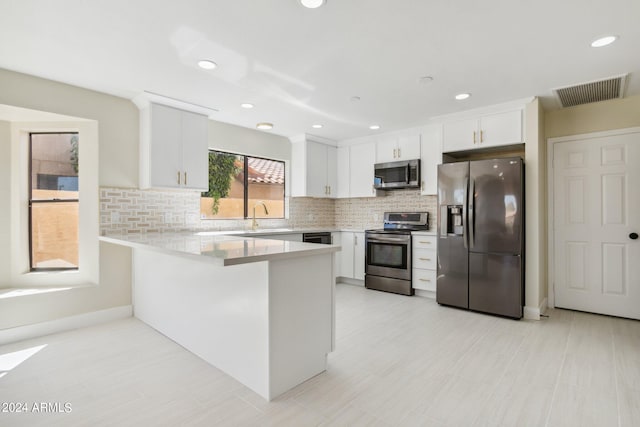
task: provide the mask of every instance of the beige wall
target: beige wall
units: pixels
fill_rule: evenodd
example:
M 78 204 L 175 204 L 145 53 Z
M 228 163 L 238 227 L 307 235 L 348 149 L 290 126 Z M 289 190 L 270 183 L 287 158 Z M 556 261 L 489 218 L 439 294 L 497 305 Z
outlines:
M 5 121 L 0 121 L 0 288 L 9 281 L 10 267 L 9 245 L 4 242 L 8 242 L 10 237 L 10 211 L 8 207 L 10 196 L 9 189 L 10 191 L 11 154 L 10 150 L 11 124 Z
M 546 256 L 545 238 L 546 230 L 544 219 L 546 215 L 544 200 L 545 164 L 545 147 L 542 123 L 544 119 L 539 100 L 535 99 L 525 107 L 525 158 L 526 162 L 525 169 L 525 203 L 526 207 L 525 220 L 526 237 L 525 258 L 525 317 L 528 317 L 527 311 L 535 317 L 545 296 L 546 278 L 544 267 Z
M 0 104 L 96 121 L 98 131 L 99 187 L 138 188 L 139 118 L 138 109 L 130 100 L 11 71 L 0 69 Z M 0 330 L 131 304 L 131 271 L 130 250 L 100 242 L 99 273 L 98 285 L 75 287 L 65 291 L 42 293 L 36 295 L 0 299 Z M 210 126 L 210 147 L 282 160 L 290 162 L 290 143 L 288 139 L 276 135 L 211 121 Z M 0 289 L 15 286 L 11 281 L 11 233 L 10 228 L 11 212 L 18 210 L 10 208 L 12 164 L 11 139 L 11 123 L 0 121 Z
M 546 112 L 545 119 L 545 138 L 558 137 L 640 126 L 640 95 L 631 97 L 588 104 Z
M 0 68 L 0 104 L 1 104 L 95 120 L 99 122 L 98 134 L 99 140 L 99 157 L 100 161 L 99 180 L 100 186 L 138 187 L 138 141 L 139 137 L 138 118 L 138 110 L 131 101 L 85 89 L 6 70 Z
M 291 158 L 291 145 L 289 139 L 263 131 L 253 130 L 225 123 L 210 120 L 209 125 L 209 148 L 241 154 L 248 154 L 253 156 L 270 158 L 276 160 L 284 160 L 288 163 Z
M 635 127 L 640 127 L 640 95 L 621 99 L 616 99 L 545 112 L 543 123 L 544 127 L 545 147 L 548 139 L 552 138 Z M 544 205 L 545 218 L 545 225 L 548 221 L 548 199 L 545 180 L 543 193 L 544 197 L 541 201 Z M 541 288 L 541 295 L 547 296 L 549 286 L 545 284 L 544 290 Z M 548 260 L 545 259 L 544 270 L 547 276 Z M 548 250 L 548 239 L 544 239 L 545 251 Z M 544 178 L 548 179 L 546 168 Z M 545 156 L 552 155 L 548 152 Z M 545 158 L 545 166 L 547 161 Z
M 30 76 L 0 69 L 0 104 L 97 121 L 97 152 L 99 176 L 92 181 L 97 194 L 97 185 L 137 186 L 138 168 L 138 112 L 136 107 L 128 100 Z M 95 269 L 95 283 L 56 292 L 0 299 L 0 330 L 131 304 L 130 270 L 130 253 L 129 249 L 100 244 L 99 269 Z M 17 186 L 10 180 L 19 178 L 16 161 L 21 156 L 12 150 L 13 136 L 11 128 L 7 133 L 5 121 L 0 126 L 0 179 L 0 194 L 2 202 L 0 208 L 0 223 L 0 236 L 13 224 L 25 224 L 15 219 L 15 213 L 22 211 L 11 202 L 18 196 L 12 194 Z M 16 260 L 14 236 L 19 235 L 8 230 L 6 238 L 0 238 L 0 288 L 16 286 L 12 278 Z M 36 287 L 45 286 L 65 287 L 64 275 L 52 275 L 46 286 L 37 283 Z M 28 286 L 30 276 L 22 274 L 20 278 L 20 287 Z M 92 129 L 91 122 L 79 123 L 81 129 Z M 48 124 L 39 122 L 40 127 Z

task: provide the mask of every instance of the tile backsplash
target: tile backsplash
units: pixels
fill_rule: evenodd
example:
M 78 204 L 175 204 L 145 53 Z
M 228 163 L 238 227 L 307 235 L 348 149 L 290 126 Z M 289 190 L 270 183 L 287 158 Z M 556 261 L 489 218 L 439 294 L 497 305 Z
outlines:
M 366 198 L 337 199 L 335 203 L 335 227 L 342 229 L 354 229 L 358 230 L 376 228 L 381 228 L 383 224 L 383 212 L 409 212 L 424 211 L 429 212 L 429 229 L 434 229 L 436 223 L 435 218 L 437 207 L 437 196 L 422 196 L 415 190 L 395 190 L 387 191 L 385 196 Z
M 100 234 L 135 233 L 192 230 L 233 230 L 250 228 L 251 220 L 201 220 L 199 215 L 200 207 L 200 193 L 192 191 L 165 191 L 102 187 L 100 193 Z M 436 196 L 421 196 L 414 190 L 398 190 L 389 192 L 383 197 L 340 199 L 289 198 L 289 219 L 260 219 L 259 223 L 261 228 L 292 228 L 297 229 L 320 228 L 332 228 L 362 230 L 369 228 L 378 228 L 382 226 L 383 213 L 387 211 L 428 211 L 430 215 L 429 221 L 431 230 L 435 225 Z

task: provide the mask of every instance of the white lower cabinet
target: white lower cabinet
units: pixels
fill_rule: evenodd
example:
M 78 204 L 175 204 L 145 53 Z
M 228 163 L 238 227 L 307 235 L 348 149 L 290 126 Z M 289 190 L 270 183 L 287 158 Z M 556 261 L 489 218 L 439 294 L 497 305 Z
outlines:
M 360 280 L 364 280 L 365 272 L 365 234 L 361 232 L 354 233 L 354 278 Z
M 436 289 L 437 253 L 437 235 L 420 232 L 412 234 L 412 287 L 417 290 L 429 291 L 435 293 Z
M 337 260 L 337 276 L 352 279 L 364 280 L 365 261 L 364 232 L 340 232 L 340 244 L 342 248 L 341 252 L 338 252 Z

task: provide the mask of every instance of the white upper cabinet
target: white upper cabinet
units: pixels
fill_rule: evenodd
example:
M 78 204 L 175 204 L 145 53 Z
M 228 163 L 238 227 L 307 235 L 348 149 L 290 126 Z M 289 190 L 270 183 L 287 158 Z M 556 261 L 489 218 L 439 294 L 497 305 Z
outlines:
M 374 185 L 374 166 L 376 162 L 376 147 L 374 142 L 349 146 L 349 168 L 350 174 L 349 179 L 350 197 L 376 197 L 376 192 Z
M 292 175 L 291 195 L 294 197 L 314 197 L 323 198 L 336 197 L 337 193 L 337 150 L 335 146 L 328 145 L 323 143 L 307 140 L 305 136 L 292 141 Z
M 337 185 L 336 198 L 350 198 L 350 151 L 349 147 L 343 146 L 337 148 L 337 171 L 336 176 L 337 178 L 336 187 Z
M 421 195 L 437 195 L 437 169 L 442 160 L 442 124 L 427 125 L 422 129 L 421 138 Z
M 511 111 L 503 112 L 484 115 L 474 118 L 450 122 L 445 122 L 443 126 L 443 153 L 451 152 L 523 143 L 522 109 L 518 109 Z
M 207 116 L 163 105 L 151 103 L 148 107 L 142 109 L 140 117 L 141 132 L 140 151 L 140 188 L 152 188 L 188 189 L 203 191 L 208 191 L 208 120 Z
M 380 137 L 376 145 L 376 163 L 382 163 L 391 162 L 401 160 L 410 160 L 420 158 L 420 133 L 417 131 L 405 132 L 385 135 Z

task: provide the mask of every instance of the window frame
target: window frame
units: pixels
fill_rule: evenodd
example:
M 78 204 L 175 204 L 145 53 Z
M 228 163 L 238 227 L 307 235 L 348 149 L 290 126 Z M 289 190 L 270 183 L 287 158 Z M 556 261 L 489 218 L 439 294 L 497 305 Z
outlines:
M 219 153 L 227 155 L 242 156 L 243 160 L 244 175 L 243 180 L 243 217 L 223 218 L 200 218 L 205 221 L 216 220 L 242 220 L 251 219 L 254 217 L 249 214 L 249 204 L 248 159 L 251 158 L 277 162 L 282 164 L 283 170 L 283 192 L 282 196 L 283 208 L 283 212 L 282 217 L 264 217 L 259 219 L 280 220 L 287 218 L 286 202 L 287 198 L 287 173 L 287 163 L 285 160 L 281 160 L 260 156 L 239 153 L 217 149 L 209 148 L 207 154 L 208 155 L 212 152 Z
M 29 261 L 29 272 L 36 272 L 61 271 L 78 271 L 80 262 L 74 267 L 35 267 L 33 263 L 33 204 L 66 203 L 77 203 L 79 208 L 80 204 L 79 197 L 75 199 L 45 199 L 33 200 L 33 135 L 60 135 L 62 134 L 75 135 L 79 138 L 79 131 L 54 131 L 50 132 L 40 131 L 33 132 L 29 132 L 28 137 L 29 142 L 28 151 L 28 166 L 27 170 L 28 176 L 28 239 Z M 80 222 L 78 219 L 78 232 L 80 232 Z M 80 252 L 80 243 L 78 240 L 78 252 Z M 78 180 L 81 178 L 78 172 Z

